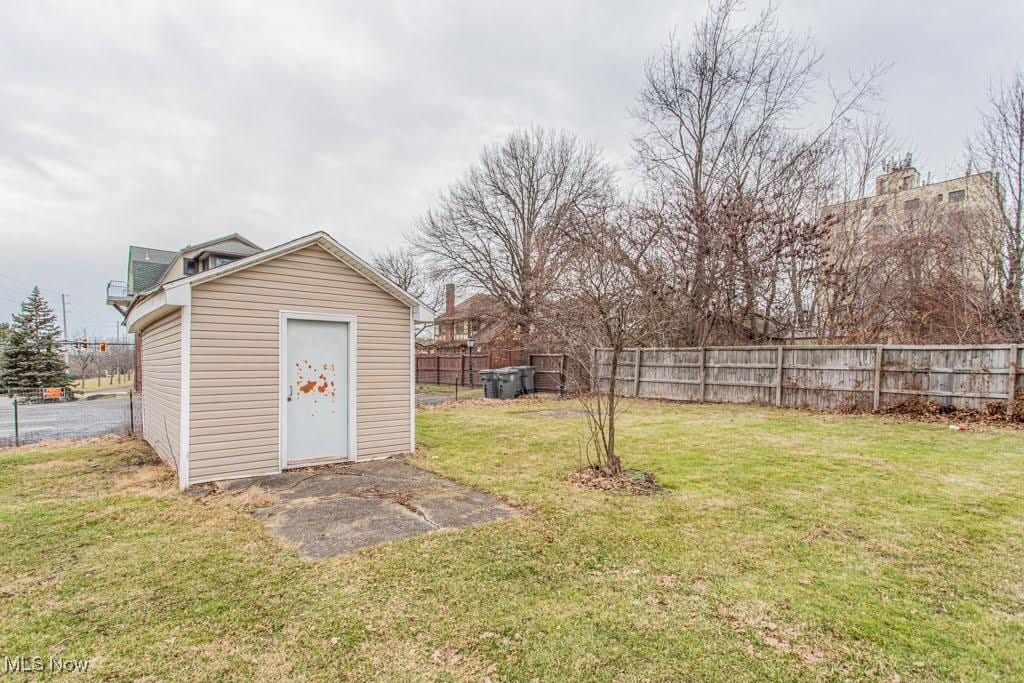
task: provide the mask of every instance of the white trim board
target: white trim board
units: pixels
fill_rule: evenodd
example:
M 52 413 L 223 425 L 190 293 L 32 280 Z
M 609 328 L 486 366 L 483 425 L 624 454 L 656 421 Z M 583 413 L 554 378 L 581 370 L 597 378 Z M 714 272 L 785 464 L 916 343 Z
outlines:
M 180 299 L 184 302 L 181 308 L 180 331 L 180 372 L 179 441 L 179 455 L 178 472 L 179 488 L 183 490 L 188 488 L 190 479 L 190 422 L 191 372 L 191 287 L 185 287 Z
M 358 455 L 357 420 L 357 372 L 358 366 L 357 315 L 285 310 L 280 310 L 279 315 L 278 342 L 279 364 L 278 386 L 279 412 L 278 430 L 279 446 L 279 472 L 293 467 L 299 468 L 313 465 L 326 464 L 356 460 Z M 348 458 L 323 459 L 315 461 L 301 462 L 289 465 L 287 457 L 287 384 L 284 380 L 289 374 L 287 363 L 287 321 L 293 319 L 348 323 L 349 350 L 348 375 Z
M 415 343 L 416 327 L 414 311 L 410 310 L 410 335 L 409 339 L 410 345 L 410 438 L 409 452 L 414 453 L 416 449 L 415 433 L 416 399 L 415 400 L 416 386 L 416 366 Z
M 182 304 L 178 292 L 189 287 L 220 278 L 314 245 L 318 246 L 373 284 L 413 310 L 414 319 L 433 320 L 434 311 L 424 303 L 393 283 L 380 273 L 375 268 L 325 232 L 318 231 L 210 270 L 161 284 L 148 292 L 138 295 L 130 304 L 124 318 L 124 323 L 132 333 L 168 312 L 168 307 Z
M 427 305 L 390 281 L 372 266 L 324 231 L 318 231 L 237 260 L 232 263 L 189 276 L 185 279 L 193 284 L 198 284 L 223 277 L 313 245 L 319 246 L 387 293 L 413 308 Z M 170 287 L 182 280 L 168 282 L 165 286 Z

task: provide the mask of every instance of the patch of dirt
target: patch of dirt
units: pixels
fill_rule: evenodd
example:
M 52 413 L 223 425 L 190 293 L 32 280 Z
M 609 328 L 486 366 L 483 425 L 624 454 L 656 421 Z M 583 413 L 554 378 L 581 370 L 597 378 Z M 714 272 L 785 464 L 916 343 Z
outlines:
M 650 473 L 637 470 L 626 470 L 620 474 L 612 474 L 600 468 L 588 466 L 572 472 L 568 476 L 569 481 L 578 486 L 594 490 L 620 492 L 635 495 L 650 495 L 659 492 L 661 487 Z

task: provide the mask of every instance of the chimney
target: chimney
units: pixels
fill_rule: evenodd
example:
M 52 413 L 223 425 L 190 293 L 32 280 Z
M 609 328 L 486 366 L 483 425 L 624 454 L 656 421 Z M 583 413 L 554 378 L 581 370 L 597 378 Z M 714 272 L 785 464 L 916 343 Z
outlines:
M 448 316 L 454 313 L 455 303 L 455 285 L 452 283 L 447 283 L 445 286 L 446 308 L 445 312 Z

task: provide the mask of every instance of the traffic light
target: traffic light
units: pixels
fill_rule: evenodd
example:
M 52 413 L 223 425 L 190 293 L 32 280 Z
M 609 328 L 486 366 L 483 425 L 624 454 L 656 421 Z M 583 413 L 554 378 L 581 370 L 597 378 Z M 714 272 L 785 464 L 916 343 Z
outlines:
M 105 341 L 100 341 L 99 344 L 99 351 L 104 354 L 107 350 L 107 342 Z

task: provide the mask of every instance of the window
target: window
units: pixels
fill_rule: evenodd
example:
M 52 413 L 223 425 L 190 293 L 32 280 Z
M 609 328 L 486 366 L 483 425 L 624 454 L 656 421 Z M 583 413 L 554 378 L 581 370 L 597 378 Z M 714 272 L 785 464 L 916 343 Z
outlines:
M 904 202 L 904 209 L 909 212 L 914 210 L 918 208 L 920 204 L 920 199 L 912 199 Z
M 950 202 L 959 202 L 964 200 L 966 192 L 965 190 L 957 190 L 949 192 L 948 197 Z
M 234 261 L 235 259 L 231 257 L 215 256 L 211 258 L 211 267 L 217 267 L 221 266 L 226 265 Z
M 198 266 L 197 262 L 193 259 L 189 259 L 185 261 L 185 274 L 188 275 L 194 274 L 198 271 Z
M 943 195 L 942 193 L 938 193 L 936 197 L 936 201 L 941 202 L 943 199 Z
M 880 205 L 873 207 L 872 215 L 874 216 L 885 215 L 887 209 L 885 205 Z

